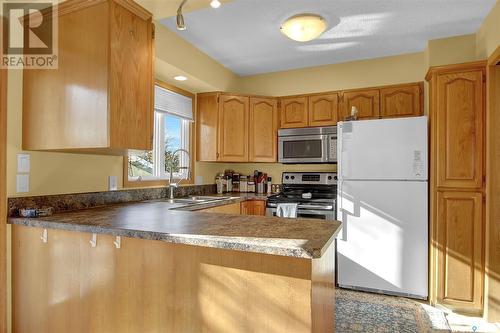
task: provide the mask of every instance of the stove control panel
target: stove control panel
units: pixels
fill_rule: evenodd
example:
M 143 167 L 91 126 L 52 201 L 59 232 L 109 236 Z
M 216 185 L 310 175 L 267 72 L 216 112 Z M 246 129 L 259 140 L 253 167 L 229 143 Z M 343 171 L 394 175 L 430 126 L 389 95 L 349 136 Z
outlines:
M 333 172 L 332 173 L 328 172 L 286 172 L 282 174 L 282 184 L 294 184 L 301 185 L 299 184 L 322 185 L 337 185 L 337 174 Z

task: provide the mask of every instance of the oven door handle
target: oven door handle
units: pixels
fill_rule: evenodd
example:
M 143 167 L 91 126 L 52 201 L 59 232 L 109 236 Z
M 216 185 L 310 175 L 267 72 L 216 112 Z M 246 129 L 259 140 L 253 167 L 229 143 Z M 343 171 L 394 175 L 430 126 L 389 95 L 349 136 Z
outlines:
M 321 205 L 315 205 L 302 204 L 298 205 L 298 207 L 299 210 L 314 210 L 327 211 L 331 211 L 335 209 L 334 205 L 323 206 Z M 272 208 L 276 208 L 278 204 L 274 203 L 269 203 L 268 202 L 267 207 Z

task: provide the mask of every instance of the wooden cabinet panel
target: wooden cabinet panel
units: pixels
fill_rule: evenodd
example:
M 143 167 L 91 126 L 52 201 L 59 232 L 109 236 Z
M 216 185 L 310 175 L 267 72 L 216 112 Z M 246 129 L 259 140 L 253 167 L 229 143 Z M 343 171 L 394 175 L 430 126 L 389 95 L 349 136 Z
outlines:
M 151 20 L 143 20 L 133 13 L 115 2 L 110 2 L 111 11 L 110 18 L 110 37 L 112 42 L 110 48 L 110 93 L 109 98 L 110 132 L 111 148 L 123 148 L 143 150 L 152 149 L 153 127 L 153 107 L 152 103 L 153 87 L 153 45 Z
M 278 119 L 277 100 L 275 99 L 259 98 L 250 98 L 249 121 L 249 161 L 256 162 L 277 162 L 277 135 Z
M 241 214 L 244 215 L 250 215 L 265 216 L 266 214 L 266 201 L 264 200 L 249 200 L 241 203 Z
M 474 192 L 450 192 L 438 192 L 438 198 L 437 214 L 438 218 L 437 235 L 441 249 L 439 256 L 438 279 L 439 283 L 438 292 L 438 301 L 453 308 L 464 311 L 480 312 L 482 308 L 483 284 L 483 241 L 482 236 L 483 206 L 482 193 Z
M 215 92 L 210 94 L 199 94 L 197 97 L 197 112 L 196 116 L 197 140 L 197 161 L 217 161 L 218 151 L 218 96 Z
M 219 155 L 218 160 L 229 162 L 248 162 L 248 124 L 249 102 L 249 97 L 226 95 L 221 95 L 219 101 Z
M 369 90 L 364 90 L 348 91 L 343 93 L 343 105 L 340 120 L 344 120 L 351 115 L 351 110 L 354 105 L 358 110 L 358 119 L 378 119 L 380 115 L 380 93 L 378 89 L 373 89 Z
M 415 84 L 413 85 L 403 85 L 395 87 L 382 88 L 380 91 L 380 112 L 381 118 L 409 117 L 416 116 L 423 116 L 423 84 Z
M 335 94 L 317 95 L 313 95 L 308 98 L 309 103 L 308 122 L 308 126 L 332 126 L 336 125 L 338 118 L 338 94 L 334 93 Z
M 282 98 L 280 108 L 280 128 L 293 128 L 308 127 L 308 101 L 307 97 L 293 97 L 291 98 Z
M 483 130 L 484 124 L 483 120 L 484 106 L 483 72 L 481 70 L 458 73 L 439 74 L 436 81 L 437 125 L 437 145 L 438 149 L 437 180 L 437 187 L 481 188 L 483 184 Z
M 113 1 L 97 1 L 89 3 L 82 0 L 61 3 L 58 10 L 60 15 L 59 20 L 58 69 L 26 69 L 23 73 L 23 150 L 45 150 L 124 155 L 128 149 L 152 150 L 153 114 L 153 63 L 154 55 L 152 15 L 131 0 Z
M 231 214 L 235 214 L 239 215 L 241 212 L 241 207 L 240 203 L 233 203 L 235 204 L 231 204 L 214 207 L 201 210 L 201 211 L 205 212 L 218 213 Z

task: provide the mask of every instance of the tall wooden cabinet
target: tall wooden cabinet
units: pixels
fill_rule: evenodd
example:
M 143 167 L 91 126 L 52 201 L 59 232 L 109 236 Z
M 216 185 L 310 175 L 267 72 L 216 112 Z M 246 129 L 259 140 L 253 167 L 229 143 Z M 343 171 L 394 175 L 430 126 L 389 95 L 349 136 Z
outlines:
M 277 162 L 277 141 L 278 117 L 277 100 L 272 98 L 266 98 L 250 97 L 249 122 L 249 161 L 258 162 Z
M 23 90 L 23 150 L 52 150 L 122 154 L 128 149 L 148 150 L 152 148 L 153 123 L 154 45 L 154 30 L 151 14 L 131 0 L 114 0 L 96 1 L 70 0 L 59 4 L 59 20 L 58 69 L 24 69 Z
M 218 156 L 220 161 L 243 162 L 248 161 L 248 127 L 249 101 L 248 97 L 229 95 L 221 95 L 218 104 L 218 111 L 219 125 L 218 130 L 219 134 L 218 147 Z
M 203 93 L 197 95 L 197 113 L 196 117 L 197 139 L 197 160 L 215 162 L 277 162 L 277 129 L 278 125 L 277 100 L 273 98 L 258 97 L 219 93 Z
M 485 98 L 485 63 L 477 62 L 466 64 L 431 68 L 427 77 L 430 84 L 431 158 L 430 196 L 431 200 L 431 301 L 445 305 L 455 310 L 469 313 L 480 314 L 483 308 L 484 260 L 484 201 L 485 197 L 484 162 L 485 140 L 484 136 Z

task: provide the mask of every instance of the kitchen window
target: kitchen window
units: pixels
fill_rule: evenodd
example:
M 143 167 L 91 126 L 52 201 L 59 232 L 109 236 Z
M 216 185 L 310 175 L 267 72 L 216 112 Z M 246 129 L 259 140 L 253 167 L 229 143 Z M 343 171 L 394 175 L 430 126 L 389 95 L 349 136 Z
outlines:
M 152 151 L 136 151 L 129 154 L 126 165 L 125 185 L 133 186 L 140 182 L 147 182 L 147 185 L 160 185 L 169 179 L 170 169 L 172 169 L 174 179 L 189 179 L 188 170 L 180 167 L 188 167 L 192 170 L 191 160 L 183 153 L 178 153 L 172 158 L 172 153 L 178 149 L 184 149 L 190 152 L 190 156 L 193 157 L 192 148 L 193 100 L 193 95 L 189 93 L 161 82 L 157 82 L 155 86 L 154 107 L 154 134 Z

